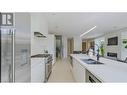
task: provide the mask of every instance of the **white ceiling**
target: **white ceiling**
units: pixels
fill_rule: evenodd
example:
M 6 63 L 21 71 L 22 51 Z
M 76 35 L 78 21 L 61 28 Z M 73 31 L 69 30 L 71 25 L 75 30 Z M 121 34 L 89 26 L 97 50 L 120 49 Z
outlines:
M 94 38 L 103 35 L 108 32 L 112 31 L 116 31 L 120 29 L 125 28 L 127 27 L 127 13 L 105 13 L 99 12 L 101 13 L 95 13 L 97 12 L 91 13 L 84 12 L 82 13 L 45 13 L 46 18 L 47 18 L 49 30 L 49 33 L 57 34 L 62 35 L 69 36 L 67 37 L 79 36 L 86 31 L 90 29 L 95 26 L 97 26 L 97 28 L 96 28 L 84 36 L 83 38 Z

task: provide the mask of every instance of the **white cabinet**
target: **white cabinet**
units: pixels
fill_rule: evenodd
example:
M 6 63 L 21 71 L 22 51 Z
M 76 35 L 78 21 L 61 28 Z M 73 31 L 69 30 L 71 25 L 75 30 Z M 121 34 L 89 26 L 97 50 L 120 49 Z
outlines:
M 76 81 L 77 82 L 85 82 L 86 80 L 85 75 L 86 77 L 86 73 L 85 69 L 77 60 L 73 59 L 73 67 L 72 71 L 73 69 L 73 74 Z
M 45 63 L 43 58 L 32 58 L 31 61 L 31 82 L 44 82 L 45 78 Z

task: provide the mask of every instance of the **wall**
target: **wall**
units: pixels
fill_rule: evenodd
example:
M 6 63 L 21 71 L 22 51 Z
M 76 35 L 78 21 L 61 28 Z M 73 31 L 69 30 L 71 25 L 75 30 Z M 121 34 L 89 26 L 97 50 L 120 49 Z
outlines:
M 48 50 L 48 54 L 49 53 L 53 55 L 53 63 L 55 63 L 55 59 L 56 61 L 55 56 L 55 39 L 54 35 L 48 34 L 48 24 L 43 14 L 41 13 L 31 13 L 31 55 L 40 54 L 44 53 L 44 50 Z M 34 33 L 35 31 L 40 32 L 46 36 L 48 38 L 41 38 L 34 36 Z
M 31 26 L 32 31 L 38 31 L 45 34 L 48 34 L 48 24 L 45 18 L 45 15 L 42 13 L 31 13 L 31 24 L 32 28 Z
M 119 54 L 117 56 L 117 58 L 121 59 L 121 32 L 119 31 L 117 32 L 111 32 L 105 35 L 105 44 L 106 42 L 105 47 L 105 55 L 107 58 L 107 52 L 111 52 Z M 108 38 L 114 37 L 117 36 L 118 36 L 118 45 L 107 46 L 108 42 Z
M 67 37 L 63 36 L 62 38 L 63 48 L 63 58 L 67 58 Z
M 15 73 L 17 77 L 16 78 L 16 82 L 26 82 L 24 81 L 30 82 L 31 76 L 30 77 L 31 73 L 31 69 L 30 62 L 31 62 L 29 58 L 30 58 L 30 55 L 27 56 L 27 53 L 31 54 L 30 53 L 30 48 L 31 48 L 30 46 L 31 42 L 30 44 L 31 40 L 30 42 L 31 36 L 30 37 L 31 31 L 31 27 L 30 25 L 31 21 L 30 23 L 31 17 L 30 19 L 30 14 L 26 12 L 20 13 L 16 12 L 15 14 L 14 12 L 15 18 L 15 26 L 16 30 L 15 37 L 15 54 L 16 52 L 15 58 L 16 58 L 15 62 L 16 67 L 19 66 L 18 68 L 18 72 L 16 71 Z M 3 66 L 5 65 L 3 65 L 2 69 L 5 69 L 3 74 L 4 74 L 5 78 L 9 79 L 8 76 L 9 72 L 7 71 L 9 70 L 8 67 L 9 63 L 8 65 Z M 6 48 L 7 47 L 5 47 L 3 48 L 7 49 L 7 54 L 8 54 L 11 55 L 11 54 L 8 53 L 10 52 L 11 48 L 10 48 L 12 45 Z M 10 38 L 5 39 L 8 40 L 6 41 L 10 43 L 7 43 L 6 42 L 6 46 L 11 44 L 13 44 L 9 41 L 12 39 Z M 3 57 L 8 57 L 11 62 L 10 58 L 13 58 L 11 57 L 10 57 L 7 55 Z M 5 81 L 4 79 L 4 82 L 9 82 L 9 80 Z M 12 35 L 8 36 L 6 37 L 12 37 L 10 36 Z M 22 72 L 21 70 L 20 68 L 22 68 Z M 4 67 L 7 66 L 7 68 Z M 25 49 L 25 53 L 24 51 Z M 1 76 L 3 77 L 3 75 Z M 9 52 L 8 51 L 9 49 Z
M 79 37 L 74 37 L 74 51 L 82 51 L 82 39 Z
M 44 44 L 43 44 L 46 50 L 47 48 L 48 52 L 48 53 L 53 55 L 53 65 L 56 61 L 56 54 L 55 41 L 55 36 L 53 34 L 49 34 L 45 36 L 47 37 L 46 40 L 44 42 Z
M 127 57 L 127 49 L 124 47 L 124 45 L 121 43 L 121 58 L 122 60 L 125 60 L 126 57 Z M 121 33 L 121 39 L 127 39 L 127 31 Z M 121 42 L 123 42 L 121 41 Z
M 39 38 L 34 36 L 34 33 L 35 31 L 40 32 L 43 34 L 48 34 L 48 25 L 43 15 L 44 14 L 38 13 L 31 13 L 31 55 L 38 54 L 39 53 L 43 53 L 43 48 L 42 50 L 43 46 L 43 42 L 42 41 L 46 39 L 43 38 Z

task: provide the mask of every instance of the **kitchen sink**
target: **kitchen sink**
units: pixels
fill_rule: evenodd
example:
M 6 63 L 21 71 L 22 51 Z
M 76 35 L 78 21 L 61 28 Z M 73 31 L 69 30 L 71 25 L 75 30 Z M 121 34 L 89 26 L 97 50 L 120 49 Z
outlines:
M 84 63 L 89 64 L 105 64 L 98 61 L 92 60 L 94 59 L 81 59 Z

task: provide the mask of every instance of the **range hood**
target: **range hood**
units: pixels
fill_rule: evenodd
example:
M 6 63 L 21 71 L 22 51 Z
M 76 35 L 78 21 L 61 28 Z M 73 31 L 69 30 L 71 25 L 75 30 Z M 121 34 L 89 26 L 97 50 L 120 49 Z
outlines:
M 39 37 L 45 38 L 47 37 L 42 34 L 43 33 L 38 32 L 34 32 L 34 36 Z

